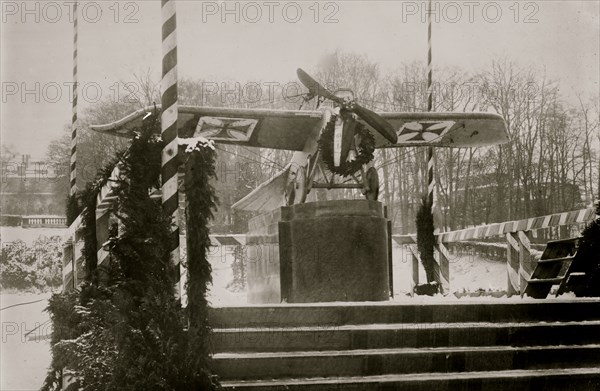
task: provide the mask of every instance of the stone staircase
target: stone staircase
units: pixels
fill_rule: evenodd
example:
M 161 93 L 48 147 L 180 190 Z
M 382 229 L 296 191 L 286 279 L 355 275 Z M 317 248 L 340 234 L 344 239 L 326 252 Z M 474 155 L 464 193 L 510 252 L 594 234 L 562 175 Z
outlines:
M 434 390 L 442 389 L 463 390 L 600 390 L 600 300 L 585 299 L 558 300 L 495 300 L 491 302 L 476 301 L 444 304 L 321 304 L 214 308 L 210 314 L 213 327 L 213 368 L 226 390 Z

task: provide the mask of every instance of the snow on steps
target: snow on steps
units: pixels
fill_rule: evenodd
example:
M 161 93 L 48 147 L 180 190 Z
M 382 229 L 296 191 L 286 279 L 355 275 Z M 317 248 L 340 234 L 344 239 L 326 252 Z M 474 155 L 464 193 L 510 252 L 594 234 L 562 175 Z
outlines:
M 211 309 L 210 322 L 213 328 L 260 327 L 289 327 L 361 324 L 479 322 L 557 321 L 600 320 L 600 300 L 596 299 L 550 298 L 545 300 L 525 299 L 516 296 L 508 299 L 472 298 L 457 299 L 452 297 L 421 297 L 405 301 L 373 302 L 323 303 L 265 305 L 256 305 L 240 307 L 219 307 Z
M 233 382 L 222 382 L 224 388 L 230 390 L 250 390 L 254 391 L 295 390 L 325 391 L 340 390 L 346 389 L 356 391 L 384 391 L 399 390 L 422 391 L 445 390 L 476 390 L 480 391 L 495 390 L 526 390 L 545 391 L 550 390 L 571 391 L 597 391 L 600 383 L 600 368 L 559 369 L 543 370 L 519 370 L 433 374 L 418 374 L 325 378 L 314 378 Z
M 214 332 L 212 341 L 214 370 L 221 378 L 226 389 L 261 390 L 360 390 L 505 389 L 550 389 L 573 390 L 600 389 L 600 300 L 509 300 L 409 304 L 387 303 L 339 303 L 218 308 L 213 309 L 210 316 Z
M 521 369 L 542 369 L 599 366 L 600 345 L 584 345 L 582 346 L 544 346 L 510 347 L 502 346 L 480 347 L 424 348 L 364 349 L 337 351 L 286 352 L 256 353 L 221 353 L 214 356 L 214 370 L 226 379 L 255 380 L 279 378 L 359 376 L 371 376 L 399 374 L 473 372 Z
M 320 327 L 290 327 L 286 328 L 270 327 L 223 329 L 213 329 L 213 352 L 299 351 L 320 350 L 371 349 L 410 347 L 476 346 L 492 346 L 496 345 L 519 346 L 551 344 L 585 344 L 600 343 L 600 321 L 582 321 L 578 322 L 491 323 L 487 322 L 463 323 L 431 323 L 352 325 Z

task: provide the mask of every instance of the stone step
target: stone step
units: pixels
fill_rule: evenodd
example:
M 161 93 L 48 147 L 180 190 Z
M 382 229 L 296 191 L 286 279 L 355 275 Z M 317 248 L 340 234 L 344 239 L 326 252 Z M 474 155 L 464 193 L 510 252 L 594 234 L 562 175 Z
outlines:
M 259 353 L 222 353 L 213 355 L 213 369 L 223 380 L 248 380 L 313 377 L 371 376 L 377 375 L 446 372 L 466 372 L 495 371 L 515 369 L 538 369 L 584 367 L 600 367 L 600 345 L 580 346 L 474 347 L 442 348 L 424 348 L 420 349 L 408 348 L 360 350 L 293 352 Z
M 492 302 L 470 301 L 466 298 L 458 303 L 452 300 L 442 303 L 401 304 L 388 302 L 374 303 L 344 303 L 291 305 L 287 304 L 281 305 L 212 308 L 210 314 L 210 321 L 213 328 L 233 328 L 266 326 L 271 327 L 335 325 L 386 323 L 437 323 L 460 322 L 496 322 L 600 320 L 600 299 L 561 300 L 507 299 L 497 299 Z
M 321 378 L 311 378 L 246 381 L 225 381 L 221 383 L 225 390 L 249 390 L 256 391 L 299 390 L 322 391 L 344 390 L 363 391 L 390 391 L 395 390 L 426 391 L 447 389 L 456 390 L 476 390 L 480 391 L 515 390 L 558 390 L 597 391 L 600 387 L 600 367 L 592 368 L 578 368 L 531 370 L 512 370 L 502 371 L 405 374 L 353 377 Z
M 211 344 L 214 353 L 231 352 L 286 352 L 293 351 L 372 349 L 410 347 L 414 348 L 431 347 L 501 346 L 569 345 L 576 344 L 583 345 L 600 343 L 600 320 L 575 322 L 516 322 L 494 323 L 481 322 L 463 323 L 409 323 L 300 327 L 245 327 L 221 329 L 213 329 Z

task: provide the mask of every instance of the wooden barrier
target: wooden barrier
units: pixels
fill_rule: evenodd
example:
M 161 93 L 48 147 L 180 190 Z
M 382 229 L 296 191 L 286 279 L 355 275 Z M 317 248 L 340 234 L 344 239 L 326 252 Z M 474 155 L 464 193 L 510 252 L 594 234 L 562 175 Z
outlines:
M 507 265 L 507 295 L 522 294 L 536 264 L 531 253 L 533 246 L 531 242 L 532 235 L 537 230 L 559 227 L 589 222 L 595 218 L 595 210 L 590 208 L 574 211 L 560 213 L 521 220 L 491 224 L 437 234 L 435 247 L 436 261 L 434 272 L 444 294 L 449 294 L 451 287 L 449 264 L 451 257 L 448 245 L 458 243 L 493 238 L 504 237 Z M 97 220 L 98 258 L 99 265 L 103 264 L 108 256 L 108 252 L 102 247 L 108 237 L 109 219 L 108 212 L 114 199 L 112 188 L 119 175 L 119 169 L 116 167 L 111 178 L 98 196 L 96 215 Z M 80 217 L 69 227 L 65 240 L 63 281 L 66 286 L 78 286 L 77 269 L 81 269 L 81 251 L 77 244 L 76 233 L 81 223 Z M 410 251 L 412 263 L 412 288 L 419 284 L 419 259 L 415 235 L 392 235 L 392 239 L 401 246 L 406 246 Z M 214 246 L 245 245 L 245 235 L 210 235 Z M 158 189 L 151 196 L 155 198 L 162 197 Z M 499 243 L 489 243 L 489 247 L 497 247 Z M 485 243 L 473 243 L 482 247 Z
M 62 270 L 63 284 L 63 290 L 66 291 L 72 290 L 77 288 L 81 282 L 77 272 L 82 269 L 82 255 L 81 251 L 83 247 L 83 243 L 81 239 L 82 215 L 79 215 L 75 221 L 69 226 L 66 232 L 63 236 L 63 266 Z
M 442 286 L 444 294 L 450 293 L 449 261 L 450 257 L 446 244 L 493 238 L 504 237 L 506 241 L 507 279 L 507 295 L 513 295 L 518 294 L 523 295 L 525 287 L 536 265 L 532 255 L 532 234 L 537 230 L 587 223 L 596 217 L 594 208 L 590 208 L 514 221 L 505 222 L 473 227 L 461 230 L 445 232 L 437 234 L 435 249 L 437 254 L 436 277 Z M 419 284 L 418 266 L 419 258 L 416 249 L 416 235 L 393 235 L 392 239 L 400 245 L 408 247 L 412 254 L 412 286 Z
M 82 228 L 82 215 L 80 215 L 68 228 L 63 237 L 63 290 L 67 290 L 77 289 L 83 280 L 83 266 L 82 251 L 83 247 Z M 98 267 L 102 269 L 108 267 L 110 260 L 110 254 L 106 246 L 109 236 L 109 229 L 114 220 L 110 212 L 110 207 L 115 198 L 110 191 L 102 191 L 97 200 L 96 217 L 96 236 Z M 215 234 L 209 236 L 211 240 L 211 244 L 216 247 L 229 246 L 246 246 L 246 235 L 240 234 Z M 160 198 L 160 192 L 158 191 L 151 195 L 152 198 Z M 181 268 L 182 278 L 185 278 L 185 269 Z M 111 187 L 108 183 L 106 187 Z

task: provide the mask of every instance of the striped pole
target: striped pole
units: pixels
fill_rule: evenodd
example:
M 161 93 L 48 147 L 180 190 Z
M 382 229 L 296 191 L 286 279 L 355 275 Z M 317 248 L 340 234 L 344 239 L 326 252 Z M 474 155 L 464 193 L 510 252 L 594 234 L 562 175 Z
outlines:
M 179 204 L 178 193 L 178 170 L 179 166 L 178 155 L 178 130 L 177 126 L 178 112 L 177 67 L 176 13 L 175 0 L 162 0 L 161 4 L 162 26 L 162 46 L 163 58 L 162 62 L 161 101 L 162 105 L 161 122 L 161 136 L 165 145 L 162 152 L 161 167 L 162 203 L 164 211 L 173 217 L 173 222 L 170 253 L 172 262 L 176 270 L 175 283 L 176 296 L 180 299 L 180 275 L 179 268 L 180 262 L 179 245 L 178 208 Z
M 440 283 L 442 288 L 442 293 L 446 294 L 450 293 L 449 265 L 451 256 L 447 248 L 443 243 L 438 241 L 435 246 L 435 248 L 438 252 L 439 256 L 439 263 L 435 263 L 436 273 L 439 278 Z
M 427 13 L 428 19 L 428 46 L 427 81 L 428 105 L 427 109 L 429 112 L 433 111 L 433 99 L 432 76 L 432 7 L 431 9 L 432 4 L 431 0 L 429 0 L 429 8 Z M 427 167 L 428 173 L 428 201 L 433 207 L 434 199 L 435 182 L 434 175 L 434 160 L 433 147 L 429 146 L 428 149 L 428 163 Z
M 76 158 L 77 136 L 77 114 L 78 92 L 77 58 L 78 36 L 78 27 L 77 4 L 75 1 L 73 9 L 74 18 L 73 27 L 73 88 L 72 117 L 71 151 L 70 164 L 70 194 L 73 195 L 77 191 L 76 174 Z

